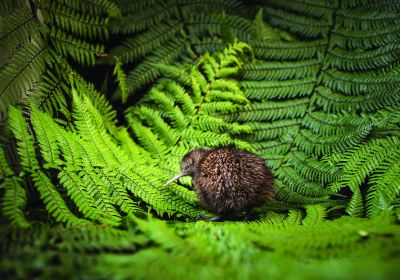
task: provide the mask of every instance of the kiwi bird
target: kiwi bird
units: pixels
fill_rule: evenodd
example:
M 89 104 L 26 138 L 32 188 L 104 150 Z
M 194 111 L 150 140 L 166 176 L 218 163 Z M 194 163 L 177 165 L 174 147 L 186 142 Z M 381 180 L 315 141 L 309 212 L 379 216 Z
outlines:
M 236 214 L 244 211 L 249 212 L 253 208 L 273 199 L 274 195 L 274 176 L 269 168 L 265 166 L 265 161 L 260 157 L 253 153 L 229 147 L 206 149 L 202 148 L 196 149 L 191 151 L 184 156 L 180 164 L 181 172 L 163 185 L 167 186 L 181 177 L 188 175 L 192 176 L 194 189 L 202 205 L 211 212 L 217 214 L 215 217 L 207 218 L 203 216 L 199 218 L 210 220 L 220 220 L 229 215 Z

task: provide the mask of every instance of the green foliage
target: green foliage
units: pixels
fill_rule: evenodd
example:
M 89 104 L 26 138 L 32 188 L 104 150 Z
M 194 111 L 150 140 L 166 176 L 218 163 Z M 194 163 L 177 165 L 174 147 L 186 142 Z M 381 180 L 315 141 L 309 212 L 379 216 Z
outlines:
M 122 103 L 125 103 L 127 99 L 128 93 L 127 87 L 126 84 L 126 76 L 122 68 L 122 64 L 121 60 L 117 57 L 115 57 L 116 61 L 116 62 L 113 74 L 115 75 L 118 82 L 119 88 L 121 93 Z
M 0 238 L 9 237 L 10 242 L 1 247 L 2 271 L 19 278 L 26 278 L 34 272 L 44 277 L 51 276 L 73 279 L 91 278 L 104 279 L 114 278 L 129 279 L 133 275 L 139 279 L 173 279 L 179 277 L 187 279 L 201 279 L 205 276 L 225 280 L 227 276 L 236 279 L 261 279 L 267 276 L 272 279 L 317 279 L 322 276 L 328 279 L 346 278 L 381 279 L 393 279 L 398 273 L 397 267 L 400 237 L 392 216 L 385 215 L 369 219 L 343 217 L 334 221 L 321 221 L 314 225 L 304 225 L 294 224 L 293 216 L 285 216 L 280 220 L 274 215 L 259 222 L 237 223 L 176 222 L 172 223 L 156 219 L 141 220 L 137 219 L 128 223 L 128 228 L 123 230 L 93 226 L 83 226 L 79 228 L 66 228 L 59 226 L 38 225 L 26 230 L 1 229 Z M 57 262 L 50 263 L 57 257 Z
M 23 181 L 20 177 L 14 176 L 13 170 L 9 166 L 3 149 L 0 147 L 0 157 L 1 167 L 0 171 L 1 173 L 0 178 L 1 182 L 0 187 L 4 192 L 1 203 L 2 205 L 2 212 L 9 220 L 12 225 L 22 228 L 26 228 L 30 226 L 30 224 L 27 220 L 23 212 L 25 208 L 27 199 L 26 191 L 23 186 Z
M 5 120 L 8 106 L 17 104 L 24 100 L 27 104 L 34 103 L 39 107 L 50 112 L 56 111 L 68 115 L 65 105 L 65 87 L 70 87 L 69 81 L 64 79 L 65 72 L 72 70 L 65 58 L 70 59 L 84 65 L 94 65 L 96 57 L 104 52 L 103 41 L 108 38 L 108 31 L 107 27 L 109 18 L 104 16 L 106 11 L 111 17 L 120 15 L 119 8 L 110 0 L 97 0 L 89 1 L 83 5 L 80 1 L 55 1 L 51 0 L 20 2 L 13 3 L 7 0 L 3 10 L 7 12 L 0 22 L 0 49 L 2 53 L 1 62 L 0 75 L 1 82 L 0 93 L 1 100 L 0 113 Z
M 111 279 L 227 278 L 240 279 L 340 279 L 344 278 L 391 279 L 398 275 L 400 233 L 399 138 L 399 4 L 393 0 L 303 1 L 258 1 L 256 5 L 234 0 L 203 1 L 183 0 L 145 1 L 111 0 L 14 1 L 5 0 L 0 3 L 0 112 L 2 116 L 0 141 L 0 224 L 0 275 L 11 278 Z M 254 210 L 255 220 L 214 223 L 195 221 L 199 214 L 205 214 L 187 176 L 167 188 L 161 186 L 178 172 L 181 159 L 186 152 L 196 147 L 232 145 L 261 155 L 276 176 L 276 199 Z M 105 81 L 102 85 L 89 83 L 87 77 Z M 106 78 L 98 76 L 104 70 Z

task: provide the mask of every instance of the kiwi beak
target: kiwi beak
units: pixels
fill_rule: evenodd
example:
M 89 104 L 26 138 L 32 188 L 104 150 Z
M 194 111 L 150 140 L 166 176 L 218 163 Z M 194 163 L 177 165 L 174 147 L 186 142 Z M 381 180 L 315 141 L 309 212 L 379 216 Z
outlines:
M 180 178 L 181 177 L 188 175 L 188 172 L 181 171 L 180 173 L 179 173 L 163 185 L 165 187 L 169 185 L 173 182 Z

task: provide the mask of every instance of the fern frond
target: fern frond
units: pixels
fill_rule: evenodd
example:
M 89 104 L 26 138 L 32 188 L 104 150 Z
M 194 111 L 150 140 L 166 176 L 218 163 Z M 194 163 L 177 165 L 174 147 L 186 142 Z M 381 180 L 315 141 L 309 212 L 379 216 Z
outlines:
M 234 15 L 224 14 L 220 12 L 214 12 L 209 14 L 205 13 L 191 13 L 183 15 L 185 24 L 186 24 L 191 36 L 197 37 L 210 36 L 222 36 L 224 29 L 224 25 L 228 26 L 230 31 L 240 40 L 244 41 L 249 39 L 251 33 L 252 25 L 251 21 L 239 16 Z
M 12 169 L 10 167 L 6 158 L 6 155 L 4 150 L 0 145 L 0 180 L 4 180 L 7 177 L 14 175 L 14 173 Z
M 74 75 L 74 83 L 77 88 L 77 91 L 81 93 L 85 96 L 88 96 L 85 98 L 86 104 L 89 107 L 93 109 L 89 111 L 94 118 L 94 111 L 99 112 L 95 115 L 101 115 L 102 117 L 100 120 L 97 116 L 97 121 L 99 125 L 104 125 L 110 133 L 113 133 L 116 128 L 115 126 L 116 118 L 117 114 L 115 110 L 108 101 L 106 97 L 95 89 L 93 85 L 89 84 L 81 77 L 77 75 Z M 88 97 L 90 100 L 88 102 Z
M 86 188 L 86 192 L 94 199 L 99 208 L 99 209 L 109 225 L 120 225 L 121 221 L 120 215 L 115 208 L 112 199 L 110 195 L 111 191 L 107 185 L 107 182 L 104 182 L 94 169 L 88 166 L 84 167 L 86 168 L 79 172 L 79 177 L 81 177 L 83 184 Z
M 282 9 L 270 7 L 266 7 L 264 10 L 266 15 L 269 19 L 271 25 L 280 27 L 296 34 L 310 38 L 320 38 L 326 36 L 330 28 L 331 24 L 331 17 L 327 18 L 317 19 L 303 15 L 299 15 L 290 11 L 286 9 Z
M 279 201 L 285 202 L 291 205 L 296 206 L 328 202 L 328 198 L 320 197 L 311 197 L 302 195 L 292 191 L 292 190 L 288 188 L 283 184 L 279 182 L 276 182 L 276 199 Z M 301 221 L 302 215 L 298 221 L 300 223 Z M 298 214 L 301 214 L 301 210 L 300 213 Z
M 57 132 L 52 125 L 53 121 L 48 115 L 44 113 L 39 111 L 38 109 L 31 110 L 31 120 L 41 152 L 43 158 L 46 163 L 42 167 L 49 168 L 58 168 L 61 162 L 60 155 L 60 150 L 57 143 Z
M 286 154 L 290 151 L 291 145 L 289 142 L 275 141 L 268 140 L 265 142 L 256 142 L 252 145 L 257 152 L 266 160 L 266 165 L 271 168 L 275 170 L 277 168 L 281 166 L 285 157 L 283 156 Z
M 4 194 L 1 201 L 2 212 L 9 220 L 12 225 L 21 228 L 26 228 L 30 226 L 30 223 L 25 216 L 24 210 L 26 206 L 27 200 L 27 195 L 26 191 L 23 186 L 24 181 L 20 178 L 15 176 L 4 178 L 4 181 L 0 184 L 0 188 L 4 190 Z
M 3 16 L 9 14 L 19 8 L 23 7 L 26 3 L 21 0 L 13 1 L 9 0 L 5 0 L 0 3 L 0 14 Z
M 329 155 L 333 153 L 339 153 L 347 150 L 363 142 L 370 133 L 372 129 L 372 125 L 368 124 L 357 127 L 354 131 L 343 134 L 339 134 L 326 136 L 322 136 L 313 133 L 308 130 L 299 130 L 296 139 L 294 140 L 300 150 L 308 154 L 316 156 L 325 155 Z
M 350 216 L 355 217 L 360 217 L 364 216 L 365 209 L 364 204 L 363 198 L 360 190 L 358 186 L 352 188 L 353 193 L 349 202 L 346 208 L 346 211 Z
M 361 8 L 361 10 L 370 10 L 374 11 L 376 10 L 391 11 L 399 8 L 398 2 L 394 0 L 385 0 L 381 1 L 373 0 L 351 0 L 343 3 L 343 7 L 349 8 L 353 8 L 355 10 L 354 8 Z
M 315 83 L 315 79 L 306 77 L 302 79 L 297 80 L 295 79 L 291 79 L 283 81 L 242 81 L 241 85 L 245 94 L 247 98 L 254 100 L 273 99 L 285 99 L 289 98 L 292 99 L 297 97 L 310 96 L 314 88 Z
M 120 181 L 120 177 L 117 171 L 111 170 L 103 169 L 100 175 L 101 179 L 108 188 L 108 193 L 109 191 L 111 197 L 114 204 L 118 205 L 121 210 L 125 213 L 132 215 L 140 209 L 139 207 L 134 204 L 132 199 L 129 195 L 126 188 L 122 184 Z
M 103 18 L 99 16 L 83 14 L 79 12 L 73 10 L 59 3 L 53 2 L 47 6 L 43 6 L 42 9 L 45 13 L 44 17 L 48 24 L 48 25 L 53 26 L 55 25 L 62 29 L 65 33 L 72 34 L 76 36 L 81 37 L 87 38 L 91 40 L 96 39 L 108 39 L 108 30 L 107 28 L 108 18 Z
M 280 38 L 276 31 L 271 27 L 264 22 L 263 17 L 263 11 L 264 10 L 260 9 L 257 14 L 253 23 L 254 27 L 253 28 L 253 38 L 257 40 L 264 41 L 262 40 L 269 41 L 280 41 Z
M 236 123 L 227 123 L 224 121 L 222 119 L 207 115 L 200 115 L 192 119 L 192 124 L 194 128 L 204 131 L 211 131 L 221 133 L 227 132 L 233 134 L 239 134 L 243 133 L 244 134 L 249 133 L 255 131 L 249 126 L 247 126 Z
M 94 107 L 86 97 L 81 98 L 78 94 L 75 89 L 72 89 L 74 111 L 75 125 L 83 139 L 86 140 L 88 145 L 90 145 L 97 150 L 97 155 L 102 158 L 102 159 L 106 165 L 112 165 L 118 163 L 118 158 L 113 152 L 110 148 L 111 143 L 107 143 L 107 136 L 104 125 L 98 111 L 93 108 Z
M 341 70 L 354 71 L 363 71 L 377 69 L 386 67 L 395 64 L 399 55 L 400 51 L 399 44 L 391 43 L 371 50 L 362 50 L 346 51 L 339 48 L 335 48 L 329 51 L 329 55 L 328 57 L 330 66 L 337 68 Z
M 312 1 L 307 1 L 301 2 L 297 0 L 295 4 L 289 0 L 277 1 L 272 1 L 270 0 L 265 2 L 272 7 L 281 8 L 290 11 L 297 14 L 301 14 L 309 17 L 318 19 L 322 18 L 326 19 L 330 17 L 332 13 L 332 10 L 338 5 L 334 1 L 330 2 L 321 3 L 315 3 Z M 322 5 L 316 5 L 320 4 Z
M 160 158 L 164 156 L 166 153 L 167 149 L 163 142 L 159 140 L 155 134 L 147 127 L 143 126 L 140 122 L 136 117 L 132 117 L 128 115 L 127 120 L 129 125 L 133 131 L 137 136 L 140 143 L 149 153 L 155 156 Z
M 196 206 L 199 204 L 199 201 L 195 192 L 184 187 L 179 185 L 174 185 L 174 187 L 169 189 L 169 190 L 187 203 L 191 205 Z
M 88 190 L 84 183 L 78 175 L 77 172 L 77 168 L 72 167 L 68 166 L 61 171 L 58 175 L 60 182 L 67 191 L 68 196 L 70 197 L 77 207 L 78 209 L 86 218 L 105 223 L 109 221 L 103 217 L 98 205 L 93 197 L 89 195 Z
M 317 54 L 323 51 L 327 44 L 326 40 L 300 41 L 289 42 L 277 41 L 250 40 L 249 42 L 252 46 L 255 54 L 257 58 L 265 60 L 271 59 L 284 60 L 302 59 L 303 60 L 315 58 L 317 57 Z
M 345 186 L 352 188 L 350 189 L 356 188 L 382 163 L 386 161 L 390 161 L 391 158 L 398 158 L 398 150 L 399 140 L 395 137 L 387 137 L 389 138 L 376 139 L 346 152 L 340 160 L 340 164 L 342 167 L 341 175 L 338 182 L 332 185 L 331 188 L 336 191 Z
M 87 161 L 91 164 L 97 166 L 102 165 L 99 162 L 98 158 L 95 153 L 90 152 L 86 151 L 87 147 L 83 147 L 79 138 L 75 133 L 65 131 L 64 129 L 55 125 L 57 128 L 57 141 L 58 145 L 61 149 L 61 153 L 66 162 L 73 164 L 80 164 L 83 162 Z
M 362 30 L 387 28 L 391 25 L 396 25 L 400 23 L 396 10 L 389 10 L 385 11 L 374 9 L 369 10 L 367 9 L 362 11 L 355 9 L 341 9 L 337 15 L 337 20 L 339 25 L 347 29 L 358 30 Z
M 335 166 L 332 166 L 326 162 L 316 160 L 315 158 L 307 156 L 305 153 L 298 151 L 294 151 L 287 156 L 287 163 L 294 167 L 299 166 L 298 171 L 302 177 L 311 181 L 315 181 L 324 184 L 335 182 L 337 179 L 339 169 Z
M 36 172 L 39 168 L 39 163 L 36 156 L 34 145 L 34 140 L 31 134 L 29 133 L 27 124 L 23 115 L 21 111 L 15 107 L 11 106 L 9 108 L 9 121 L 10 127 L 15 137 L 18 141 L 17 146 L 18 153 L 21 164 L 24 170 L 30 172 Z
M 122 64 L 121 60 L 117 57 L 115 57 L 115 66 L 113 74 L 115 75 L 118 82 L 119 88 L 121 93 L 122 103 L 125 103 L 127 99 L 128 95 L 128 90 L 126 80 L 126 76 L 122 68 Z
M 298 130 L 298 126 L 300 125 L 300 119 L 289 119 L 285 120 L 274 121 L 273 123 L 263 122 L 249 122 L 248 125 L 251 129 L 252 134 L 249 138 L 257 142 L 270 140 L 278 138 L 282 135 L 286 135 L 287 136 L 296 134 Z
M 60 0 L 62 1 L 57 1 L 59 2 L 74 9 L 79 11 L 83 11 L 87 12 L 92 15 L 100 15 L 104 12 L 113 17 L 117 17 L 121 15 L 121 12 L 117 4 L 112 1 L 108 0 L 89 0 L 84 2 L 84 3 L 78 0 Z
M 362 110 L 366 112 L 374 112 L 380 109 L 382 109 L 388 106 L 395 105 L 399 103 L 400 96 L 399 92 L 396 88 L 384 90 L 374 90 L 370 93 L 365 94 L 356 96 L 344 94 L 338 93 L 340 92 L 335 92 L 325 87 L 318 87 L 315 89 L 317 96 L 316 94 L 315 103 L 323 108 L 327 112 L 331 113 L 336 113 L 341 112 L 345 110 L 349 112 L 357 112 L 358 110 Z
M 123 42 L 122 45 L 112 50 L 113 55 L 119 57 L 123 63 L 126 63 L 136 61 L 142 58 L 156 50 L 158 48 L 162 47 L 164 44 L 173 39 L 177 32 L 181 27 L 180 25 L 172 22 L 169 22 L 165 24 L 152 29 L 148 32 L 138 36 L 132 39 L 129 39 Z
M 227 0 L 204 1 L 188 0 L 179 0 L 179 7 L 182 11 L 182 14 L 191 14 L 200 12 L 207 14 L 217 11 L 224 11 L 227 13 L 235 13 L 240 15 L 246 12 L 247 7 L 243 5 L 240 1 L 234 0 L 233 1 Z
M 31 92 L 29 98 L 24 101 L 28 108 L 37 108 L 49 113 L 56 117 L 63 116 L 67 119 L 71 119 L 71 114 L 68 109 L 66 96 L 69 89 L 67 86 L 67 82 L 64 76 L 59 77 L 56 75 L 52 74 L 50 70 L 46 70 L 44 74 L 42 75 L 40 80 L 36 83 L 34 88 Z
M 314 204 L 316 205 L 309 205 L 305 207 L 306 211 L 306 216 L 302 221 L 302 225 L 309 226 L 311 226 L 323 221 L 327 214 L 326 211 L 326 207 L 322 205 L 318 204 Z
M 111 21 L 110 26 L 111 31 L 115 33 L 128 34 L 145 30 L 157 24 L 166 19 L 168 19 L 174 14 L 178 14 L 177 7 L 174 5 L 169 5 L 163 1 L 158 1 L 154 6 L 155 2 L 139 7 L 132 9 L 126 8 L 132 3 L 124 3 L 121 7 L 124 11 L 124 13 L 130 13 L 125 16 L 116 18 Z M 140 5 L 140 2 L 137 4 Z M 134 12 L 134 14 L 130 14 Z
M 307 77 L 312 76 L 313 78 L 321 67 L 319 59 L 312 59 L 310 60 L 290 62 L 261 62 L 250 64 L 245 64 L 243 71 L 243 79 L 250 80 L 279 80 L 298 79 Z
M 139 173 L 140 171 L 120 169 L 118 171 L 121 176 L 124 186 L 133 193 L 141 198 L 144 202 L 148 203 L 148 207 L 151 209 L 153 208 L 157 213 L 161 214 L 165 213 L 169 215 L 175 214 L 177 210 L 182 214 L 192 217 L 196 217 L 203 212 L 201 212 L 188 203 L 166 192 L 161 190 L 162 186 L 161 182 L 155 180 L 154 177 L 148 176 L 147 177 Z
M 60 54 L 67 57 L 71 57 L 79 63 L 89 65 L 95 65 L 95 55 L 103 52 L 103 46 L 96 44 L 92 44 L 82 40 L 75 38 L 70 35 L 65 33 L 59 29 L 51 28 L 49 32 L 49 36 L 53 42 L 55 50 Z
M 44 46 L 43 42 L 38 41 L 34 41 L 29 43 L 24 44 L 21 48 L 11 59 L 10 64 L 1 69 L 0 70 L 0 79 L 2 82 L 0 86 L 0 97 L 2 101 L 0 109 L 0 113 L 6 111 L 7 107 L 15 104 L 32 89 L 41 76 L 45 69 L 46 63 L 52 62 L 53 58 L 48 54 L 46 46 Z
M 322 84 L 331 89 L 336 91 L 342 92 L 348 95 L 358 95 L 368 93 L 373 93 L 377 91 L 394 91 L 396 95 L 399 92 L 396 86 L 400 79 L 395 75 L 385 75 L 357 74 L 346 72 L 339 71 L 335 69 L 330 69 L 322 74 L 321 77 Z
M 368 191 L 367 198 L 367 215 L 371 217 L 377 215 L 381 212 L 392 208 L 396 199 L 399 195 L 400 191 L 400 187 L 398 182 L 399 172 L 399 165 L 395 163 L 386 162 L 380 166 L 376 172 L 371 176 L 370 183 L 370 187 Z
M 27 7 L 20 8 L 14 9 L 11 13 L 6 16 L 1 18 L 0 25 L 0 51 L 8 54 L 13 55 L 18 48 L 19 45 L 29 42 L 31 38 L 34 38 L 39 35 L 40 28 L 36 20 L 37 20 L 32 14 Z
M 161 72 L 158 68 L 151 66 L 157 63 L 170 64 L 179 57 L 182 51 L 182 46 L 180 41 L 175 40 L 171 40 L 165 43 L 164 43 L 162 47 L 158 48 L 152 52 L 152 54 L 143 59 L 142 62 L 131 71 L 127 75 L 127 90 L 129 94 L 133 93 L 154 81 L 161 76 Z
M 372 128 L 368 123 L 372 121 L 368 118 L 364 117 L 359 117 L 355 115 L 351 114 L 327 114 L 320 112 L 313 112 L 308 114 L 303 118 L 302 125 L 307 128 L 314 133 L 323 136 L 332 136 L 344 133 L 354 134 L 355 130 L 359 130 L 359 132 L 371 130 Z
M 313 181 L 308 180 L 302 177 L 294 168 L 285 166 L 279 169 L 276 173 L 277 176 L 282 179 L 283 182 L 287 188 L 301 195 L 309 197 L 324 197 L 332 195 L 334 193 L 330 189 L 324 188 L 322 184 L 318 184 Z
M 383 29 L 370 29 L 362 30 L 364 29 L 351 30 L 343 28 L 338 28 L 332 32 L 332 40 L 336 43 L 334 44 L 342 48 L 358 49 L 356 48 L 365 49 L 370 49 L 384 46 L 390 44 L 398 42 L 400 40 L 399 29 L 398 25 L 393 25 L 387 27 Z
M 154 110 L 148 107 L 144 106 L 140 106 L 131 111 L 134 114 L 138 115 L 141 119 L 149 124 L 154 130 L 154 131 L 158 136 L 158 138 L 162 139 L 168 145 L 174 145 L 177 141 L 179 137 L 178 133 L 172 129 L 169 125 L 165 123 L 161 116 L 161 113 Z
M 264 121 L 281 119 L 288 118 L 294 118 L 303 117 L 306 111 L 308 103 L 308 98 L 300 98 L 284 102 L 276 102 L 254 103 L 250 104 L 237 113 L 224 115 L 224 119 L 225 118 L 230 121 L 244 121 L 242 122 L 251 121 Z
M 73 226 L 82 224 L 86 224 L 89 222 L 87 220 L 81 219 L 76 216 L 70 210 L 65 203 L 64 199 L 62 197 L 46 174 L 39 170 L 36 172 L 31 174 L 32 179 L 39 194 L 46 208 L 49 213 L 55 220 L 59 222 L 63 222 L 70 226 Z

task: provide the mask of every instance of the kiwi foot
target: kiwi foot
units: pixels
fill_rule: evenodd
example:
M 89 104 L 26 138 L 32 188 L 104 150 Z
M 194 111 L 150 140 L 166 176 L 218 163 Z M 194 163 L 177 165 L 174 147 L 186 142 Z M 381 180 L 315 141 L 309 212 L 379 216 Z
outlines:
M 222 215 L 217 215 L 212 217 L 208 217 L 202 214 L 200 214 L 199 217 L 200 220 L 209 221 L 220 221 L 220 222 L 224 221 L 224 216 Z

